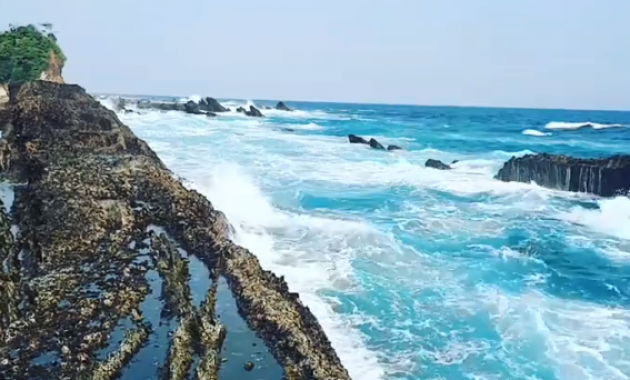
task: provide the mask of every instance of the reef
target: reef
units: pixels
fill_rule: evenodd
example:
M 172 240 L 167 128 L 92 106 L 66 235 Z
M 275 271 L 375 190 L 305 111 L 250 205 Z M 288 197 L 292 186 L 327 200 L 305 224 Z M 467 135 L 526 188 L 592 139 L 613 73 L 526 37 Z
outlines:
M 630 155 L 617 155 L 606 158 L 589 159 L 577 158 L 564 155 L 542 154 L 531 154 L 520 157 L 514 157 L 507 161 L 499 171 L 495 178 L 504 181 L 512 181 L 529 183 L 533 181 L 542 187 L 574 192 L 584 192 L 607 197 L 623 194 L 627 194 L 630 189 Z
M 349 375 L 315 317 L 281 277 L 262 269 L 256 255 L 232 242 L 230 222 L 203 195 L 187 188 L 161 161 L 156 154 L 109 110 L 78 86 L 44 81 L 9 85 L 9 105 L 1 111 L 0 166 L 4 179 L 12 182 L 15 196 L 11 211 L 0 207 L 0 348 L 0 373 L 3 379 L 115 379 L 123 375 L 127 365 L 148 342 L 155 330 L 139 307 L 150 291 L 147 272 L 158 272 L 163 286 L 164 310 L 176 318 L 177 326 L 171 337 L 165 360 L 152 378 L 169 379 L 218 379 L 224 338 L 230 334 L 215 313 L 217 278 L 225 279 L 236 301 L 239 314 L 264 342 L 284 371 L 286 380 L 349 379 Z M 191 301 L 189 260 L 177 247 L 198 258 L 208 269 L 213 281 L 204 301 L 197 308 Z M 115 329 L 125 325 L 124 335 L 114 351 L 102 356 Z M 165 232 L 156 232 L 151 226 L 162 226 Z

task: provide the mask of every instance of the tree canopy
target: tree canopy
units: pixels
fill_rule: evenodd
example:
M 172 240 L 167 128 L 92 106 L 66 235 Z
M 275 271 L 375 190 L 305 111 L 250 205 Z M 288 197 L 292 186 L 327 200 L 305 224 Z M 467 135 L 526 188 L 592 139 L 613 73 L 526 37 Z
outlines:
M 51 50 L 64 65 L 66 58 L 58 44 L 50 23 L 43 23 L 38 25 L 31 24 L 24 26 L 17 26 L 11 25 L 8 31 L 0 33 L 0 83 L 25 82 L 39 79 L 41 73 L 48 68 Z

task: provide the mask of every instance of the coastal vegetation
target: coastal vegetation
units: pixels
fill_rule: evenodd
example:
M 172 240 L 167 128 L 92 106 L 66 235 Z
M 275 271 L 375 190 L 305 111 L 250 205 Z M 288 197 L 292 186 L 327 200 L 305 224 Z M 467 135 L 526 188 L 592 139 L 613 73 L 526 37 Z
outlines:
M 66 58 L 58 44 L 54 33 L 52 24 L 48 23 L 36 24 L 21 26 L 10 25 L 9 30 L 0 33 L 0 83 L 26 82 L 39 79 L 42 72 L 47 71 L 51 58 L 51 52 L 55 55 L 62 67 L 65 62 Z

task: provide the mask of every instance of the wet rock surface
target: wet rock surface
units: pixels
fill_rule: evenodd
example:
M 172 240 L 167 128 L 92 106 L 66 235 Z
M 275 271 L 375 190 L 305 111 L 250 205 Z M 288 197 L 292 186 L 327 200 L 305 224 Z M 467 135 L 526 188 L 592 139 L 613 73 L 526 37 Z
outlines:
M 348 137 L 349 142 L 355 144 L 362 144 L 369 145 L 371 148 L 379 150 L 386 150 L 388 151 L 399 150 L 403 149 L 399 146 L 395 145 L 388 145 L 386 149 L 380 142 L 373 138 L 367 140 L 363 137 L 352 134 L 349 134 Z
M 526 155 L 521 157 L 514 157 L 507 161 L 495 177 L 502 181 L 533 182 L 544 187 L 575 192 L 585 192 L 607 197 L 622 194 L 627 194 L 630 189 L 630 155 L 619 155 L 597 159 L 586 159 L 576 158 L 564 155 L 555 155 L 543 153 Z
M 452 169 L 450 165 L 446 164 L 439 160 L 432 159 L 428 159 L 425 163 L 425 167 L 428 167 L 441 170 L 450 170 Z
M 0 276 L 0 371 L 4 379 L 115 379 L 124 373 L 126 366 L 149 341 L 156 328 L 141 311 L 141 304 L 150 291 L 146 273 L 157 272 L 162 279 L 164 312 L 176 320 L 178 326 L 172 334 L 165 360 L 150 378 L 187 379 L 194 374 L 200 379 L 216 379 L 221 365 L 221 350 L 227 331 L 215 314 L 217 278 L 224 277 L 233 295 L 240 315 L 265 343 L 285 372 L 286 379 L 350 379 L 316 319 L 295 293 L 290 292 L 284 279 L 262 269 L 255 255 L 229 240 L 230 226 L 224 215 L 199 193 L 186 189 L 162 163 L 154 152 L 119 121 L 115 113 L 103 107 L 79 86 L 38 81 L 10 87 L 10 113 L 2 118 L 3 139 L 0 144 L 0 164 L 4 176 L 16 183 L 13 215 L 0 211 L 0 258 L 4 263 Z M 189 261 L 164 234 L 150 229 L 150 225 L 160 225 L 185 250 L 199 259 L 208 269 L 214 281 L 200 306 L 191 303 Z M 110 334 L 125 320 L 126 331 L 115 351 L 104 357 L 98 354 L 108 345 Z M 11 224 L 17 225 L 18 233 L 13 238 Z M 150 260 L 137 260 L 148 255 Z
M 287 106 L 286 105 L 284 102 L 280 101 L 281 102 L 278 102 L 275 108 L 277 110 L 285 111 L 289 112 L 293 111 L 292 109 Z

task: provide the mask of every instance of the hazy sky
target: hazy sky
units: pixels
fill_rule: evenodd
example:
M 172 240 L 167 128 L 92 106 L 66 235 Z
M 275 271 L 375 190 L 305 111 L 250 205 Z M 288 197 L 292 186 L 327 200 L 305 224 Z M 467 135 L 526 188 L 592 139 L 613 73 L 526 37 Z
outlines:
M 452 105 L 489 105 L 502 106 L 630 109 L 630 0 L 315 0 L 311 1 L 263 0 L 218 1 L 206 0 L 0 0 L 0 28 L 5 29 L 9 23 L 52 22 L 62 47 L 69 58 L 63 74 L 66 81 L 80 84 L 91 92 L 179 95 L 201 94 L 224 98 L 350 101 Z

